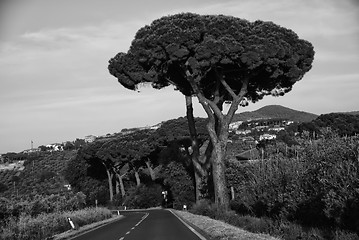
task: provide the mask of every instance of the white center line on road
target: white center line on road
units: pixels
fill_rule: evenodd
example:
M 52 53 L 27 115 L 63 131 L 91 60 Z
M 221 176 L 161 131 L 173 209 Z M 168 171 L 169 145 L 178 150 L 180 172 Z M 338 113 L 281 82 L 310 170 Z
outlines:
M 141 219 L 138 223 L 136 223 L 134 227 L 132 227 L 130 231 L 126 232 L 125 236 L 126 235 L 129 235 L 132 229 L 133 231 L 135 228 L 136 227 L 140 224 L 141 224 L 142 221 L 146 219 L 149 214 L 150 213 L 146 213 Z M 118 240 L 124 240 L 124 237 L 122 237 Z

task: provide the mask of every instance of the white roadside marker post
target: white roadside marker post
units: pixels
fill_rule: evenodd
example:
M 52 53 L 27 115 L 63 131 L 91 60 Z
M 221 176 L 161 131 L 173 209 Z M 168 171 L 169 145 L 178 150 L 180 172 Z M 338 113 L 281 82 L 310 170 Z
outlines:
M 68 219 L 68 221 L 70 224 L 73 230 L 77 230 L 78 228 L 79 227 L 75 225 L 73 221 L 72 221 L 70 217 L 66 218 Z

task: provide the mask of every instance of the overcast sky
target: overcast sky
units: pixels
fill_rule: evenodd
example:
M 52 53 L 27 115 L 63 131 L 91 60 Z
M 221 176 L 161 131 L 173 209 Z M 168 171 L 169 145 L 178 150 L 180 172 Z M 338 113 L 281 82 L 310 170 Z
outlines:
M 118 132 L 124 128 L 153 125 L 163 121 L 185 115 L 185 101 L 182 95 L 172 89 L 156 90 L 146 87 L 139 92 L 124 89 L 107 70 L 108 60 L 119 52 L 126 52 L 137 30 L 143 26 L 162 16 L 183 12 L 192 12 L 202 14 L 225 14 L 253 21 L 258 19 L 273 22 L 296 32 L 300 38 L 310 41 L 314 46 L 316 52 L 312 70 L 286 95 L 278 98 L 269 97 L 238 111 L 251 111 L 270 104 L 278 104 L 291 108 L 318 114 L 333 112 L 359 110 L 359 4 L 357 0 L 221 0 L 183 0 L 179 1 L 161 0 L 130 0 L 0 0 L 0 153 L 29 149 L 32 139 L 35 148 L 40 145 L 73 140 L 92 134 L 97 135 Z M 196 116 L 206 116 L 198 105 L 195 112 Z

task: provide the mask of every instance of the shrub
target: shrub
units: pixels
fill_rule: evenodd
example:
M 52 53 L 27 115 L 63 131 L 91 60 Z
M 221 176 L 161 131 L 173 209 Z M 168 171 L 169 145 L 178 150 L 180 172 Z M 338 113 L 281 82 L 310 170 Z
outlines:
M 359 232 L 359 192 L 357 188 L 359 184 L 358 137 L 346 138 L 340 138 L 335 133 L 328 131 L 323 131 L 324 137 L 315 141 L 309 140 L 302 140 L 300 157 L 295 159 L 285 159 L 280 157 L 248 164 L 240 164 L 229 161 L 227 165 L 226 177 L 229 185 L 234 187 L 237 195 L 230 205 L 233 210 L 240 214 L 252 214 L 258 217 L 264 216 L 276 219 L 281 219 L 300 222 L 308 226 L 341 228 Z
M 325 138 L 319 140 L 311 143 L 307 143 L 304 157 L 306 166 L 308 170 L 303 177 L 303 188 L 306 189 L 306 194 L 297 212 L 297 219 L 308 224 L 319 223 L 322 225 L 330 225 L 345 228 L 359 232 L 358 226 L 359 222 L 357 220 L 359 216 L 359 192 L 357 188 L 359 184 L 359 172 L 358 151 L 357 147 L 359 138 L 341 138 L 331 132 L 326 132 Z
M 161 169 L 160 176 L 164 179 L 163 183 L 170 191 L 173 203 L 174 208 L 181 209 L 184 203 L 188 206 L 192 205 L 195 201 L 195 192 L 192 178 L 184 168 L 183 164 L 176 162 L 171 162 L 166 165 Z
M 148 185 L 141 184 L 140 186 L 136 187 L 134 191 L 129 191 L 129 195 L 126 196 L 123 204 L 128 207 L 133 208 L 146 208 L 160 206 L 161 204 L 162 198 L 161 193 L 162 189 L 160 185 L 156 184 L 152 184 Z
M 215 205 L 210 200 L 206 199 L 201 199 L 194 204 L 190 210 L 191 213 L 199 215 L 207 216 L 214 219 L 216 218 L 216 213 L 217 211 Z
M 33 240 L 44 239 L 65 231 L 72 228 L 68 222 L 67 217 L 69 217 L 77 224 L 81 226 L 106 219 L 112 217 L 110 210 L 102 208 L 89 208 L 86 209 L 75 211 L 59 213 L 52 213 L 48 214 L 42 213 L 35 217 L 32 217 L 28 215 L 21 215 L 17 221 L 13 218 L 9 219 L 5 227 L 1 229 L 0 234 L 0 239 L 9 240 Z

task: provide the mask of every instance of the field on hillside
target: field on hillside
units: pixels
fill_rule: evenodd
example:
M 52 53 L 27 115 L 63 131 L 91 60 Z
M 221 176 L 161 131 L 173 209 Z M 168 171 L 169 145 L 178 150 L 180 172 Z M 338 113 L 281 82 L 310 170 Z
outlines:
M 2 183 L 3 188 L 0 192 L 0 197 L 10 198 L 23 196 L 30 197 L 37 195 L 37 194 L 46 195 L 63 192 L 68 190 L 64 186 L 66 183 L 63 176 L 63 171 L 65 168 L 67 163 L 76 153 L 76 151 L 62 151 L 60 152 L 43 152 L 36 156 L 31 156 L 31 159 L 25 160 L 23 169 L 17 169 L 15 168 L 10 170 L 6 169 L 0 171 L 0 183 Z

